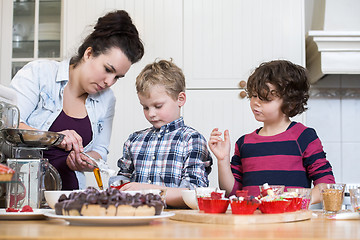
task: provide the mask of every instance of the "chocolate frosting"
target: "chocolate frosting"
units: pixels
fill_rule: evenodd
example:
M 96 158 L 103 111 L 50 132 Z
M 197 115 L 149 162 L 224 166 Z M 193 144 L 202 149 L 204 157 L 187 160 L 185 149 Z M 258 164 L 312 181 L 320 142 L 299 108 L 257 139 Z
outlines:
M 80 192 L 73 192 L 67 197 L 63 194 L 60 196 L 58 201 L 55 205 L 55 211 L 57 215 L 62 215 L 63 208 L 67 213 L 71 210 L 77 210 L 81 216 L 81 210 L 83 205 L 98 204 L 102 207 L 107 208 L 111 205 L 117 207 L 121 205 L 129 205 L 136 208 L 140 206 L 146 205 L 155 208 L 155 215 L 160 215 L 162 210 L 165 206 L 165 205 L 160 196 L 156 194 L 151 193 L 143 194 L 137 193 L 134 195 L 124 192 L 118 190 L 114 188 L 109 188 L 103 191 L 99 191 L 93 187 L 89 187 L 85 190 Z

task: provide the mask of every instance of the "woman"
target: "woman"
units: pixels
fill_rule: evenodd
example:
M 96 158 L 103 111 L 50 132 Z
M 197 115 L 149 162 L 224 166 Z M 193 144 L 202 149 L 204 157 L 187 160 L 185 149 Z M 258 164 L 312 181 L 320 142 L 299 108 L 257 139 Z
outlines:
M 114 115 L 115 97 L 110 87 L 120 78 L 124 77 L 132 64 L 140 60 L 145 52 L 137 30 L 127 12 L 119 10 L 120 11 L 111 12 L 98 19 L 93 31 L 84 41 L 77 51 L 77 55 L 68 60 L 60 62 L 47 60 L 38 60 L 28 63 L 16 74 L 11 83 L 11 87 L 17 91 L 18 105 L 20 112 L 20 128 L 45 130 L 62 133 L 65 137 L 61 144 L 44 152 L 44 157 L 59 171 L 62 181 L 64 190 L 82 189 L 86 187 L 84 171 L 92 171 L 93 167 L 82 160 L 94 163 L 80 152 L 85 152 L 96 159 L 102 158 L 106 160 Z

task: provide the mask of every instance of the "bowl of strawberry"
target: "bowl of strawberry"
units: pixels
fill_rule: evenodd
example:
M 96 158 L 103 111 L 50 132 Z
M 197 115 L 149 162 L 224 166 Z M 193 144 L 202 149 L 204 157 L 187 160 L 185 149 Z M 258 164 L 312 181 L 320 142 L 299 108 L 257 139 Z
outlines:
M 215 192 L 211 192 L 211 196 L 209 197 L 203 197 L 202 200 L 202 207 L 205 213 L 225 213 L 227 210 L 229 203 L 229 199 L 223 198 L 223 193 Z

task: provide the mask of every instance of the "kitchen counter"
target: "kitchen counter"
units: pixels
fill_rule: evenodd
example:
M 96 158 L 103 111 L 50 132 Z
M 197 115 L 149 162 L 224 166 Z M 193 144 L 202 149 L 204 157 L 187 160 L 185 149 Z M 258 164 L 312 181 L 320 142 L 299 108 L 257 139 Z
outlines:
M 65 221 L 56 219 L 46 220 L 24 220 L 0 221 L 0 239 L 74 239 L 79 240 L 84 239 L 88 240 L 93 239 L 104 239 L 108 240 L 113 239 L 150 239 L 154 240 L 165 239 L 257 239 L 351 239 L 360 239 L 360 220 L 331 220 L 321 217 L 303 221 L 286 223 L 260 224 L 229 225 L 194 223 L 165 219 L 155 220 L 150 225 L 134 226 L 76 226 L 68 225 Z

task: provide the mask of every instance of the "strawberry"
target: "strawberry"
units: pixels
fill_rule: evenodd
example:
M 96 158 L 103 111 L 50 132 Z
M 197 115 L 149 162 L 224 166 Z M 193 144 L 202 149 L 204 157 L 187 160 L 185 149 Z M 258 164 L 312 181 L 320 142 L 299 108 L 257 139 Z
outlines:
M 222 198 L 222 194 L 220 193 L 215 192 L 211 192 L 211 199 L 216 200 L 218 200 Z
M 6 212 L 17 212 L 20 210 L 12 208 L 8 208 L 7 207 Z
M 20 212 L 33 212 L 33 210 L 29 205 L 25 205 L 25 207 L 24 205 Z
M 244 198 L 248 196 L 248 190 L 236 190 L 236 194 L 235 192 L 236 197 L 244 197 Z

